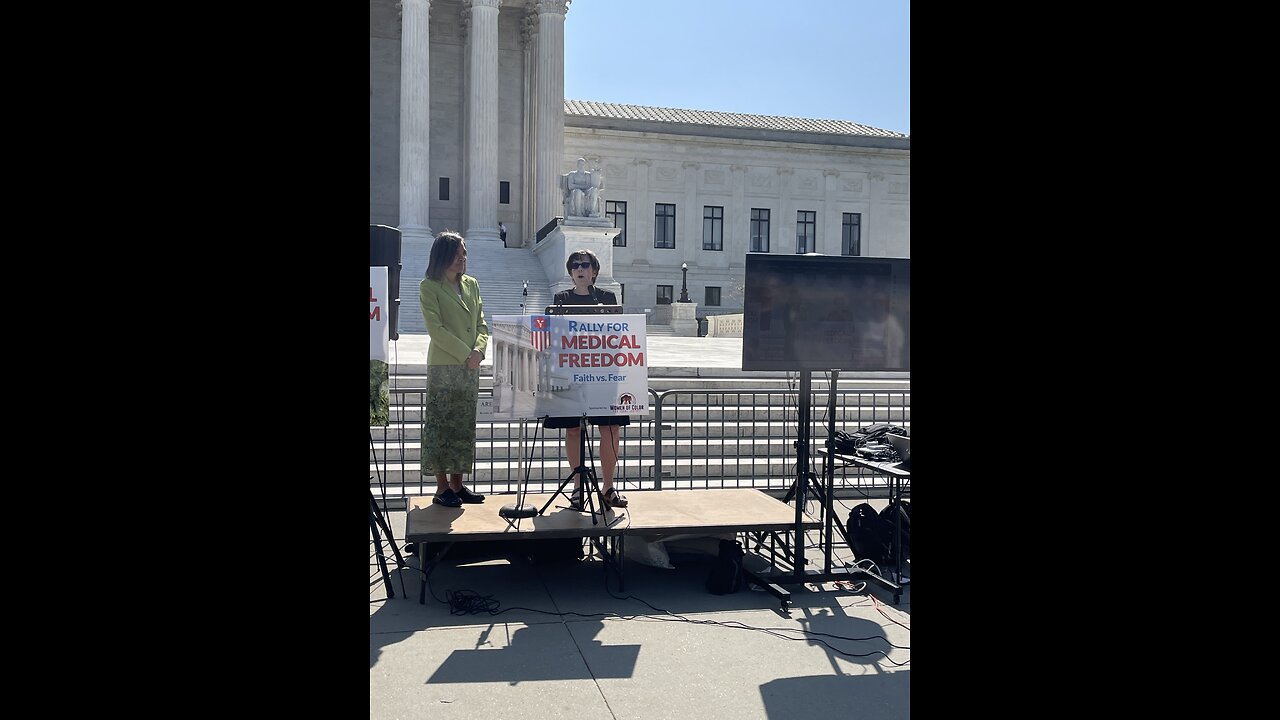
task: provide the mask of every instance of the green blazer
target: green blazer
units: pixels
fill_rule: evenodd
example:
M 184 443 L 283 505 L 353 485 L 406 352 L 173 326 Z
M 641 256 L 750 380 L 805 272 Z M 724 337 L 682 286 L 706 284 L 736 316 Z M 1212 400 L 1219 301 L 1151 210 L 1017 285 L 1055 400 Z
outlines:
M 462 298 L 455 292 L 451 283 L 438 281 L 428 277 L 420 282 L 420 304 L 430 339 L 427 361 L 428 366 L 443 365 L 463 365 L 472 350 L 478 351 L 484 357 L 489 338 L 489 332 L 484 318 L 481 297 L 476 279 L 464 273 L 461 280 Z

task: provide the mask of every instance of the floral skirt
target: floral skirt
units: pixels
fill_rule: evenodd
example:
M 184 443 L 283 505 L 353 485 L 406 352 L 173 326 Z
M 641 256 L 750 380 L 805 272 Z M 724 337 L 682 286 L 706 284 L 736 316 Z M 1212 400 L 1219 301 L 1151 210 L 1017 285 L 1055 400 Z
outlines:
M 438 473 L 455 474 L 468 474 L 472 472 L 475 449 L 476 427 L 476 408 L 479 384 L 479 370 L 468 369 L 463 365 L 440 365 L 427 367 L 427 380 L 422 419 L 420 467 L 422 474 L 432 476 Z

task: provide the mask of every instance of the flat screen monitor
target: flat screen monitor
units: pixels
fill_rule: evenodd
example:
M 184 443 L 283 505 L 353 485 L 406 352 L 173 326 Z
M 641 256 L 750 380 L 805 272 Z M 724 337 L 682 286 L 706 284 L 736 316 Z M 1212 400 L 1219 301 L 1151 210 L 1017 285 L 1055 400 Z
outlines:
M 764 371 L 772 370 L 804 371 L 837 369 L 848 372 L 910 372 L 910 259 L 897 258 L 834 256 L 814 254 L 794 255 L 747 254 L 745 268 L 743 349 L 742 370 Z

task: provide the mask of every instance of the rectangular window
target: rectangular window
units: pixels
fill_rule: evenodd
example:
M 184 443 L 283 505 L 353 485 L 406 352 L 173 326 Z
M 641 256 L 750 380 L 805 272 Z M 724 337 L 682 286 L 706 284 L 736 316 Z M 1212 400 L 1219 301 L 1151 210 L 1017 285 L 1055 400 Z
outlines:
M 441 201 L 445 201 L 449 200 L 449 178 L 445 177 L 441 177 L 439 180 L 439 198 Z
M 844 213 L 842 227 L 842 247 L 841 254 L 848 256 L 860 256 L 860 213 Z
M 750 220 L 751 252 L 769 252 L 770 234 L 770 209 L 752 208 Z
M 657 285 L 657 304 L 672 304 L 674 296 L 673 291 L 673 285 Z
M 815 252 L 816 236 L 816 211 L 797 211 L 797 254 Z
M 623 201 L 606 201 L 606 217 L 612 220 L 614 228 L 620 229 L 620 233 L 613 239 L 613 246 L 618 247 L 626 247 L 626 229 L 627 203 Z
M 499 200 L 500 204 L 510 204 L 510 181 L 500 181 L 499 196 Z
M 675 214 L 676 206 L 672 204 L 656 203 L 655 208 L 654 248 L 675 249 Z
M 721 296 L 721 288 L 709 286 L 705 288 L 705 306 L 720 306 Z
M 711 206 L 704 206 L 703 239 L 703 250 L 723 251 L 723 207 Z

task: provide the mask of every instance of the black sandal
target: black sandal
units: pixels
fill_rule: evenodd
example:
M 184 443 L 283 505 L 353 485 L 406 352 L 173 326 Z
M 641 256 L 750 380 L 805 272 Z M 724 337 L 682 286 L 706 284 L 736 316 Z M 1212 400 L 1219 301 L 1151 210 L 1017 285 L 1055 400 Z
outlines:
M 616 487 L 612 487 L 601 495 L 604 504 L 610 507 L 619 508 L 626 508 L 628 505 L 628 500 L 617 491 Z
M 578 487 L 573 490 L 569 497 L 569 505 L 572 510 L 580 511 L 584 509 L 584 494 L 582 488 Z

